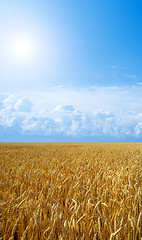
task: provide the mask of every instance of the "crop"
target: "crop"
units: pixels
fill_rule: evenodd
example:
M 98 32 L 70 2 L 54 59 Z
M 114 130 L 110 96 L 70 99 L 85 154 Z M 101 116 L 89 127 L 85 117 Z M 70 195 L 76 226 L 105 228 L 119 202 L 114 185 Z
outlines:
M 85 240 L 101 240 L 114 239 L 118 240 L 125 239 L 133 240 L 142 238 L 142 143 L 39 143 L 0 143 L 0 164 L 1 168 L 0 181 L 0 239 L 5 240 L 9 239 L 14 240 L 36 239 Z

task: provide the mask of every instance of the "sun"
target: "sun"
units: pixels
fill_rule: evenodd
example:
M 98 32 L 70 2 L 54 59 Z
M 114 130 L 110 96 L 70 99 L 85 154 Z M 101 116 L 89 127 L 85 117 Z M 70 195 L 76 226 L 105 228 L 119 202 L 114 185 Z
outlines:
M 29 41 L 31 40 L 25 37 L 21 37 L 16 39 L 12 42 L 12 54 L 19 60 L 24 60 L 28 59 L 32 56 L 33 52 L 33 46 L 31 41 Z

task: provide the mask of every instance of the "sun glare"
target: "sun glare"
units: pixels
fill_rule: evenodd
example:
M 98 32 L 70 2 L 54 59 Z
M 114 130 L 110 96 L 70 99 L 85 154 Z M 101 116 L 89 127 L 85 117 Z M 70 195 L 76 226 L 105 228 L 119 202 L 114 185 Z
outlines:
M 17 59 L 22 60 L 28 59 L 32 56 L 33 52 L 33 47 L 31 41 L 27 38 L 22 38 L 24 37 L 18 39 L 18 37 L 12 44 L 12 53 Z

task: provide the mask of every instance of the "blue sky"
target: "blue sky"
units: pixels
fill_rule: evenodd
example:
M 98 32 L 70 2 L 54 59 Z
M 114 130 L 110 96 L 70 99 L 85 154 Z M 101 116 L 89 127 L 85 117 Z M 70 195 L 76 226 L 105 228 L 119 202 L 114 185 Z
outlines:
M 39 1 L 35 0 L 15 1 L 6 0 L 1 2 L 0 11 L 0 30 L 1 34 L 0 41 L 0 141 L 142 141 L 142 35 L 141 31 L 142 21 L 142 2 L 137 0 L 135 1 L 90 0 L 54 1 L 43 0 Z

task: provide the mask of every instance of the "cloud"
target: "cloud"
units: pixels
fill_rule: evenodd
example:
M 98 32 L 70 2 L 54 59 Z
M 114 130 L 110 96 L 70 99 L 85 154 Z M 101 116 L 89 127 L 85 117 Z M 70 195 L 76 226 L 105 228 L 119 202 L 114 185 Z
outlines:
M 104 68 L 113 69 L 119 69 L 120 67 L 116 65 L 111 65 L 113 66 L 107 66 Z
M 22 130 L 26 131 L 30 131 L 35 132 L 33 131 L 38 131 L 38 129 L 39 129 L 41 125 L 40 124 L 40 119 L 39 121 L 36 117 L 32 116 L 28 116 L 28 117 L 23 120 L 25 121 L 22 121 L 22 126 L 21 124 Z
M 59 105 L 54 108 L 51 110 L 45 109 L 41 111 L 35 116 L 28 116 L 22 123 L 22 129 L 25 131 L 36 131 L 46 135 L 50 134 L 55 135 L 59 135 L 59 134 L 68 136 L 70 135 L 74 135 L 74 136 L 80 133 L 81 135 L 80 131 L 84 120 L 84 115 L 80 111 L 76 109 L 71 105 L 67 105 L 63 104 L 65 105 Z
M 72 139 L 75 141 L 79 140 L 86 141 L 90 140 L 93 141 L 108 141 L 115 140 L 113 141 L 121 140 L 119 141 L 129 140 L 134 141 L 141 140 L 142 136 L 142 113 L 141 109 L 142 99 L 139 87 L 123 88 L 112 87 L 110 88 L 103 88 L 92 87 L 85 89 L 71 89 L 67 90 L 59 88 L 56 94 L 58 101 L 51 104 L 52 100 L 52 94 L 48 96 L 49 103 L 46 108 L 46 97 L 45 100 L 45 105 L 41 106 L 40 111 L 36 106 L 36 102 L 31 102 L 27 96 L 23 96 L 12 94 L 0 94 L 0 141 L 12 139 L 26 139 L 27 142 L 30 136 L 33 141 L 38 141 L 38 139 L 44 139 L 46 142 L 51 136 L 53 141 L 57 141 L 61 136 L 63 141 Z M 40 93 L 42 97 L 37 97 L 40 105 L 40 99 L 44 99 L 44 93 Z M 68 98 L 64 97 L 68 95 Z
M 0 120 L 0 125 L 6 127 L 12 127 L 14 123 L 15 119 L 15 117 L 13 116 L 3 116 Z
M 19 96 L 17 95 L 12 94 L 11 96 L 11 94 L 7 96 L 2 100 L 2 96 L 1 98 L 0 105 L 1 105 L 1 109 L 6 109 L 4 110 L 11 111 L 9 110 L 14 111 L 23 112 L 27 112 L 31 111 L 32 105 L 32 103 L 30 102 L 28 98 Z
M 124 74 L 123 72 L 122 77 L 130 79 L 136 79 L 138 77 L 134 74 Z
M 32 104 L 26 97 L 22 97 L 18 95 L 10 94 L 0 94 L 0 124 L 2 129 L 2 126 L 5 130 L 5 134 L 6 133 L 6 129 L 8 129 L 7 132 L 8 135 L 9 128 L 13 129 L 13 131 L 17 130 L 16 131 L 21 129 L 21 124 L 23 120 L 28 116 L 31 111 Z M 13 133 L 14 135 L 14 132 Z
M 138 82 L 140 83 L 137 83 L 137 85 L 142 85 L 142 82 Z
M 60 132 L 62 132 L 67 135 L 76 135 L 80 133 L 81 135 L 81 130 L 83 123 L 83 113 L 82 113 L 77 109 L 76 109 L 70 104 L 71 105 L 67 105 L 63 104 L 65 105 L 60 105 L 53 109 L 52 114 L 53 112 L 53 118 L 55 123 L 57 123 L 58 127 L 57 131 Z
M 53 111 L 58 112 L 74 112 L 75 110 L 73 106 L 71 104 L 69 105 L 63 104 L 65 105 L 58 105 L 55 109 L 54 107 Z
M 142 120 L 140 123 L 139 121 L 137 125 L 136 125 L 134 129 L 135 131 L 136 136 L 142 135 Z
M 14 108 L 16 111 L 25 112 L 30 112 L 32 108 L 32 104 L 33 105 L 26 97 L 21 97 L 23 98 L 17 99 L 19 100 L 15 103 Z

